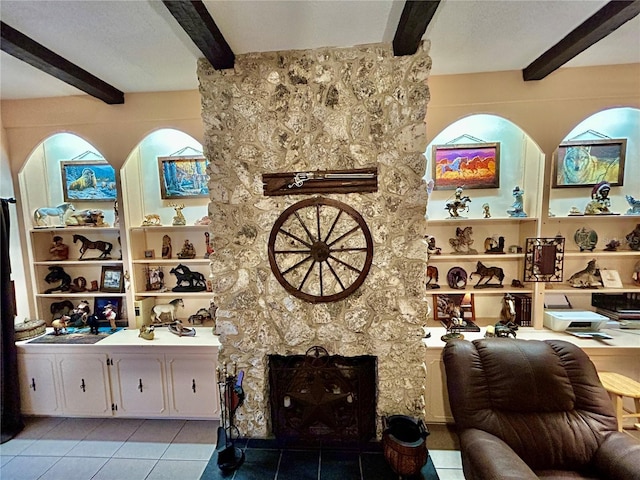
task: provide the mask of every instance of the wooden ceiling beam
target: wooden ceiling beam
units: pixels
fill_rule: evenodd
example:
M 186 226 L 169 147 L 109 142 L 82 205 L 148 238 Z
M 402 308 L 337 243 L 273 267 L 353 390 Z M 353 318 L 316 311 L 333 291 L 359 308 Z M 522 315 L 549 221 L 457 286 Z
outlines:
M 165 6 L 215 69 L 219 70 L 233 68 L 235 60 L 235 56 L 203 2 L 199 0 L 162 0 Z
M 124 93 L 40 44 L 24 34 L 3 22 L 0 22 L 1 32 L 1 39 L 0 46 L 1 50 L 66 83 L 75 87 L 84 92 L 109 104 L 124 104 Z
M 424 34 L 438 7 L 440 0 L 428 1 L 422 1 L 406 0 L 398 25 L 393 41 L 393 50 L 395 56 L 402 56 L 415 54 Z
M 640 0 L 628 1 L 615 0 L 608 3 L 597 12 L 576 28 L 556 44 L 544 53 L 523 70 L 523 77 L 524 81 L 540 80 L 559 68 L 573 58 L 599 41 L 639 14 L 640 10 Z

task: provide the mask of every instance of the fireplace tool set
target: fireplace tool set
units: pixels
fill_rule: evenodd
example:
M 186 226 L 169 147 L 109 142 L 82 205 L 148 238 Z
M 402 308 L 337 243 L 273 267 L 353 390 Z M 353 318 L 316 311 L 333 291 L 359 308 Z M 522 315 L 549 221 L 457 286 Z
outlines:
M 221 369 L 219 366 L 216 370 L 221 409 L 221 422 L 217 432 L 217 438 L 216 451 L 218 455 L 217 465 L 224 473 L 233 471 L 240 467 L 245 457 L 243 450 L 235 446 L 234 442 L 239 436 L 239 431 L 234 422 L 234 417 L 236 410 L 244 403 L 245 395 L 242 385 L 244 375 L 243 371 L 237 372 L 237 368 L 235 362 L 231 373 L 227 368 L 226 362 Z

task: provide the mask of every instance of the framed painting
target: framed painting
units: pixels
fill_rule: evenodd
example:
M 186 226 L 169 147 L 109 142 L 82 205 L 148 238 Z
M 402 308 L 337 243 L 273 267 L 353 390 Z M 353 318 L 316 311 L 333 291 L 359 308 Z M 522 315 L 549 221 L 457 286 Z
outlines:
M 434 190 L 454 190 L 461 185 L 466 189 L 493 188 L 499 188 L 500 142 L 486 143 L 450 145 L 433 145 L 432 150 L 432 177 L 435 183 Z
M 603 140 L 574 141 L 561 143 L 555 154 L 552 188 L 583 187 L 593 186 L 606 180 L 611 186 L 623 186 L 627 139 L 607 139 Z
M 434 321 L 440 321 L 445 328 L 451 328 L 452 314 L 459 310 L 461 317 L 465 323 L 460 330 L 463 331 L 479 331 L 479 327 L 475 325 L 475 307 L 473 294 L 468 293 L 464 294 L 433 294 L 433 303 Z
M 201 156 L 190 156 L 188 157 L 158 157 L 160 187 L 161 187 L 161 199 L 180 199 L 189 198 L 208 197 L 208 176 L 206 172 L 207 162 L 205 158 Z
M 116 314 L 116 318 L 119 319 L 121 318 L 122 306 L 122 298 L 118 297 L 95 297 L 94 302 L 94 314 L 97 315 L 100 320 L 105 320 L 104 309 L 109 305 L 111 305 L 113 310 Z
M 122 266 L 103 266 L 102 269 L 100 287 L 100 291 L 104 292 L 117 293 L 123 292 L 124 278 Z
M 96 202 L 113 201 L 117 200 L 117 188 L 114 169 L 107 161 L 101 160 L 92 160 L 88 161 L 61 161 L 60 163 L 64 202 L 81 201 L 92 201 Z

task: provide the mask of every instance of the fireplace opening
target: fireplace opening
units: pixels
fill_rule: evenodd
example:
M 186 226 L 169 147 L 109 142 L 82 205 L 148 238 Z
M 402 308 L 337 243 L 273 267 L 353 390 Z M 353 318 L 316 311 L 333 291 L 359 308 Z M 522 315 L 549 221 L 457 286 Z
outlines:
M 269 355 L 270 400 L 274 435 L 278 440 L 311 440 L 356 441 L 364 442 L 372 439 L 376 433 L 376 409 L 377 361 L 375 356 L 361 356 L 347 357 L 336 355 L 329 355 L 323 347 L 313 347 L 304 355 L 293 355 L 289 356 Z

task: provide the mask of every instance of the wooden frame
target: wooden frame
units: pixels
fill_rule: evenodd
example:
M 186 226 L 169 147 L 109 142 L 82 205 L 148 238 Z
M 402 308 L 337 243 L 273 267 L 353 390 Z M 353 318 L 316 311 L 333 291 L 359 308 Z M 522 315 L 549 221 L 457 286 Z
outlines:
M 156 291 L 161 290 L 165 287 L 164 274 L 164 270 L 162 266 L 145 266 L 146 282 L 146 291 Z
M 74 161 L 60 161 L 63 196 L 65 202 L 81 201 L 82 202 L 98 202 L 115 201 L 117 198 L 117 187 L 114 168 L 108 162 L 104 160 Z
M 435 183 L 435 190 L 454 190 L 461 185 L 466 189 L 493 188 L 499 188 L 500 184 L 499 172 L 500 160 L 500 142 L 485 143 L 450 145 L 433 145 L 432 150 L 432 177 Z
M 154 249 L 144 250 L 144 258 L 147 259 L 155 259 L 155 251 Z
M 624 178 L 624 169 L 627 139 L 607 139 L 603 140 L 592 140 L 564 142 L 559 146 L 554 155 L 552 184 L 553 188 L 565 188 L 594 186 L 602 181 L 606 181 L 612 186 L 622 186 Z
M 208 197 L 209 193 L 208 188 L 207 161 L 205 157 L 201 156 L 185 156 L 183 157 L 158 157 L 159 179 L 162 199 L 178 199 Z
M 114 307 L 113 310 L 116 314 L 116 320 L 121 319 L 122 307 L 123 302 L 121 297 L 95 297 L 94 302 L 94 308 L 93 313 L 98 316 L 99 320 L 105 320 L 103 312 L 104 308 L 109 304 L 110 304 Z
M 100 286 L 100 291 L 111 293 L 119 293 L 123 292 L 124 278 L 122 266 L 102 266 Z
M 472 293 L 463 293 L 459 294 L 433 294 L 433 312 L 435 321 L 440 321 L 445 328 L 449 328 L 451 325 L 451 317 L 444 309 L 444 307 L 450 300 L 460 307 L 463 320 L 465 320 L 470 326 L 475 327 L 475 310 L 474 297 Z M 469 297 L 465 300 L 465 296 Z

